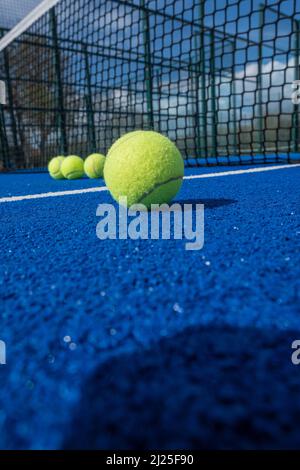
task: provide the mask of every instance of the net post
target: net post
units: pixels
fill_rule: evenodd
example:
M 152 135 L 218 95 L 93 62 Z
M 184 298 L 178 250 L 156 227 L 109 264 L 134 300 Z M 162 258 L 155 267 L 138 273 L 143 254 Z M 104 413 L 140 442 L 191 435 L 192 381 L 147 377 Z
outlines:
M 155 73 L 157 92 L 157 97 L 158 95 L 157 104 L 157 120 L 158 132 L 161 132 L 161 88 L 159 71 L 160 70 L 156 69 L 156 75 Z
M 195 60 L 196 70 L 194 71 L 193 67 L 191 68 L 192 74 L 192 82 L 194 82 L 195 104 L 195 110 L 194 119 L 195 123 L 196 151 L 196 159 L 197 161 L 201 154 L 201 124 L 200 120 L 199 91 L 199 82 L 201 74 L 200 58 L 200 54 L 197 53 L 200 49 L 198 43 L 196 35 L 194 39 L 195 55 Z
M 5 118 L 4 114 L 3 107 L 6 103 L 6 86 L 4 81 L 0 80 L 0 140 L 1 144 L 0 151 L 0 156 L 1 160 L 3 163 L 3 167 L 4 169 L 8 169 L 8 158 L 9 154 L 8 149 L 8 144 L 5 125 Z
M 4 169 L 9 169 L 10 165 L 9 164 L 9 148 L 7 136 L 6 131 L 5 120 L 3 106 L 0 105 L 0 132 L 1 150 L 3 165 Z
M 195 92 L 196 101 L 195 112 L 195 123 L 196 145 L 196 149 L 197 159 L 204 155 L 207 157 L 207 139 L 206 135 L 207 127 L 206 114 L 207 116 L 206 95 L 205 68 L 205 38 L 204 33 L 205 29 L 204 24 L 205 4 L 205 0 L 198 0 L 197 5 L 198 14 L 197 18 L 199 22 L 199 33 L 195 37 L 196 64 Z
M 128 92 L 127 103 L 128 107 L 127 107 L 130 117 L 134 116 L 135 103 L 134 102 L 132 94 L 132 85 L 131 80 L 129 77 L 128 84 Z M 126 127 L 127 129 L 127 120 L 125 125 Z
M 204 25 L 205 7 L 205 0 L 200 0 L 200 37 L 200 63 L 201 85 L 201 90 L 200 88 L 201 96 L 201 127 L 201 154 L 202 152 L 207 160 L 208 147 L 207 142 L 207 111 L 206 88 L 206 72 L 205 41 Z
M 294 80 L 299 82 L 300 78 L 300 21 L 296 20 L 295 23 L 295 65 Z M 294 104 L 293 117 L 293 149 L 295 153 L 299 153 L 299 104 Z
M 96 137 L 95 122 L 93 106 L 92 90 L 92 86 L 90 68 L 88 53 L 86 44 L 82 44 L 83 53 L 84 57 L 85 71 L 87 86 L 86 104 L 87 108 L 88 126 L 88 132 L 89 140 L 91 140 L 90 151 L 92 152 L 96 152 Z
M 54 50 L 54 60 L 56 80 L 57 90 L 57 99 L 59 114 L 59 124 L 61 136 L 61 151 L 64 155 L 68 155 L 68 145 L 66 127 L 66 116 L 64 106 L 64 97 L 62 81 L 61 62 L 60 49 L 58 36 L 57 29 L 57 21 L 54 7 L 49 11 L 50 17 L 50 25 L 52 34 L 52 38 Z
M 16 158 L 22 157 L 24 161 L 24 154 L 18 143 L 18 137 L 17 124 L 14 112 L 14 105 L 12 85 L 10 73 L 9 57 L 7 49 L 3 50 L 4 58 L 4 65 L 5 75 L 7 87 L 7 103 L 9 111 L 11 123 L 12 134 L 15 153 L 15 156 L 12 160 L 8 154 L 8 165 L 11 169 L 16 167 Z
M 232 67 L 232 78 L 230 86 L 230 90 L 232 101 L 233 102 L 229 104 L 232 108 L 232 117 L 233 139 L 233 148 L 235 158 L 238 154 L 237 146 L 237 132 L 236 111 L 236 90 L 235 69 L 235 59 L 234 59 L 236 48 L 236 40 L 231 41 L 232 49 L 233 62 Z
M 258 52 L 258 74 L 257 78 L 258 100 L 258 148 L 260 153 L 264 152 L 264 146 L 263 141 L 264 129 L 263 106 L 263 100 L 262 91 L 263 87 L 262 78 L 263 53 L 263 37 L 264 17 L 265 7 L 262 3 L 259 6 L 259 17 Z
M 148 127 L 153 130 L 154 127 L 153 102 L 153 78 L 152 73 L 151 50 L 151 44 L 150 29 L 149 14 L 145 6 L 145 0 L 141 0 L 141 10 L 143 30 L 144 51 L 145 69 L 144 73 L 145 73 L 146 95 L 147 109 Z

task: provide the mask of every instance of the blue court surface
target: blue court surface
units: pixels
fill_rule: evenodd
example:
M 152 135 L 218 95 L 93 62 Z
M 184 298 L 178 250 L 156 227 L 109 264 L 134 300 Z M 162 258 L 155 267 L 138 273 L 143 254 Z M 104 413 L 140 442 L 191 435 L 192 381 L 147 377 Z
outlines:
M 176 202 L 205 205 L 205 244 L 201 251 L 185 251 L 185 240 L 99 240 L 96 236 L 97 204 L 113 201 L 107 191 L 84 192 L 80 190 L 104 186 L 103 180 L 53 181 L 46 173 L 0 174 L 1 252 L 1 280 L 0 339 L 6 343 L 6 365 L 0 365 L 0 449 L 67 449 L 71 448 L 160 449 L 223 449 L 300 448 L 300 367 L 292 363 L 292 342 L 300 338 L 300 272 L 299 239 L 300 166 L 287 164 L 285 168 L 256 166 L 261 171 L 247 172 L 251 167 L 224 167 L 187 170 L 185 174 L 202 176 L 185 180 Z M 42 193 L 45 197 L 21 198 Z

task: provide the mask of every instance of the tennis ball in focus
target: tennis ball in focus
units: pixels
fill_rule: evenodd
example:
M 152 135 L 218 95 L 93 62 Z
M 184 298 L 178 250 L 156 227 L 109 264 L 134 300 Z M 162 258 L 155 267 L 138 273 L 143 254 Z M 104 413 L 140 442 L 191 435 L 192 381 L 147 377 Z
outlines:
M 81 178 L 84 174 L 84 163 L 83 161 L 80 157 L 72 155 L 67 157 L 66 157 L 62 163 L 61 167 L 61 171 L 64 177 L 70 180 Z
M 104 177 L 106 184 L 114 199 L 118 201 L 121 196 L 127 196 L 127 206 L 134 204 L 141 203 L 148 208 L 153 204 L 169 203 L 177 193 L 181 186 L 184 173 L 184 163 L 181 154 L 175 145 L 166 137 L 156 132 L 150 131 L 134 131 L 123 136 L 112 145 L 106 158 L 104 169 Z
M 89 155 L 84 162 L 84 170 L 86 174 L 89 178 L 102 178 L 103 176 L 103 171 L 105 160 L 105 156 L 101 154 L 95 153 L 90 155 Z
M 61 165 L 64 160 L 64 157 L 62 156 L 58 156 L 51 159 L 48 165 L 48 170 L 51 177 L 58 180 L 59 179 L 63 179 L 64 177 L 61 171 Z

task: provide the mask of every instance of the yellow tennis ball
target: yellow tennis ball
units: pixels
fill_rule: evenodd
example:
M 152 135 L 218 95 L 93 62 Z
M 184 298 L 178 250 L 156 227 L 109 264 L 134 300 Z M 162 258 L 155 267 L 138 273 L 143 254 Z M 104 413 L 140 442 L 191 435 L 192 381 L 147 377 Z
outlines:
M 86 158 L 86 159 L 84 163 L 84 170 L 86 174 L 89 178 L 102 178 L 103 176 L 103 171 L 105 160 L 105 156 L 101 154 L 95 153 L 90 155 Z
M 126 196 L 128 207 L 133 204 L 142 203 L 148 208 L 153 204 L 169 203 L 177 193 L 181 186 L 184 173 L 184 163 L 181 155 L 175 144 L 166 137 L 156 132 L 150 131 L 135 131 L 125 135 L 115 142 L 110 149 L 106 158 L 104 169 L 104 176 L 106 184 L 114 199 L 118 201 L 121 196 Z
M 84 174 L 84 163 L 83 161 L 80 157 L 73 155 L 66 157 L 62 163 L 61 167 L 61 171 L 64 177 L 70 180 L 77 179 L 81 178 Z
M 64 177 L 61 171 L 61 167 L 63 160 L 64 162 L 64 157 L 62 156 L 58 156 L 51 159 L 48 165 L 48 170 L 51 177 L 58 180 L 59 179 L 63 179 Z

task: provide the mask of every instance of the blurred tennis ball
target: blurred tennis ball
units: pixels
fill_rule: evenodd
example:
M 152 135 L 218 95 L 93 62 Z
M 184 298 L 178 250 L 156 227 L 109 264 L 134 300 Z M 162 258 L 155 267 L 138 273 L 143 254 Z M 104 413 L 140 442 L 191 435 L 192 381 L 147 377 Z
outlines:
M 86 174 L 89 178 L 102 178 L 103 176 L 103 171 L 105 160 L 105 156 L 101 154 L 95 153 L 90 155 L 86 158 L 86 159 L 84 163 L 84 170 Z
M 78 156 L 72 155 L 65 158 L 61 165 L 61 171 L 64 177 L 70 180 L 77 179 L 81 178 L 84 174 L 84 164 L 83 160 Z
M 127 206 L 134 204 L 141 203 L 148 208 L 153 204 L 169 203 L 177 193 L 181 186 L 184 173 L 184 163 L 181 155 L 175 144 L 166 137 L 156 132 L 150 131 L 135 131 L 125 135 L 115 142 L 110 149 L 106 158 L 104 170 L 104 176 L 106 184 L 114 199 L 118 201 L 121 196 L 127 196 Z
M 64 177 L 61 171 L 61 167 L 63 160 L 64 162 L 65 157 L 61 156 L 58 156 L 51 159 L 48 165 L 48 170 L 51 177 L 58 180 L 59 179 L 63 179 Z

